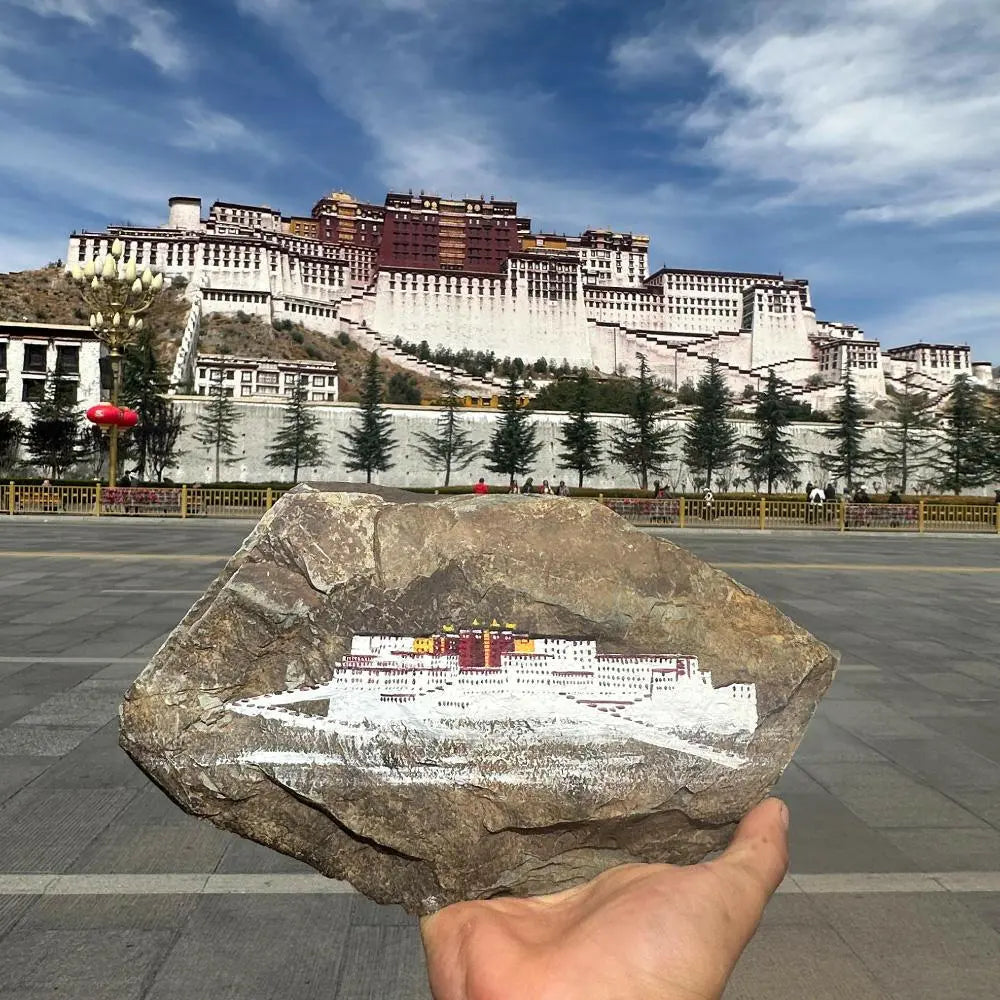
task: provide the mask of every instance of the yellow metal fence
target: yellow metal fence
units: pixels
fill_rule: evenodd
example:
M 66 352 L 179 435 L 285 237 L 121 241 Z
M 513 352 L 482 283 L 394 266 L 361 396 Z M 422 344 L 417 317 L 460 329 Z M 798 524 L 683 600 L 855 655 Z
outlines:
M 57 514 L 107 516 L 123 516 L 259 518 L 286 490 L 251 488 L 225 488 L 174 486 L 129 487 L 81 486 L 30 486 L 8 483 L 0 488 L 0 514 L 10 515 L 31 514 Z
M 729 499 L 722 497 L 711 500 L 683 498 L 655 500 L 640 498 L 601 498 L 604 504 L 635 525 L 659 527 L 665 526 L 763 529 L 801 529 L 841 531 L 871 530 L 920 533 L 944 531 L 1000 533 L 1000 505 L 925 501 L 898 504 L 878 503 L 861 504 L 839 501 L 811 504 L 803 500 L 771 499 Z
M 600 497 L 601 502 L 636 526 L 657 526 L 763 529 L 819 529 L 835 531 L 956 532 L 1000 533 L 1000 505 L 927 501 L 897 504 L 878 503 L 858 504 L 842 501 L 812 504 L 802 500 L 716 497 L 712 500 L 684 498 L 657 499 Z M 106 516 L 148 516 L 190 518 L 259 518 L 286 490 L 253 487 L 231 488 L 175 486 L 128 487 L 19 485 L 12 482 L 0 486 L 0 515 L 55 514 Z

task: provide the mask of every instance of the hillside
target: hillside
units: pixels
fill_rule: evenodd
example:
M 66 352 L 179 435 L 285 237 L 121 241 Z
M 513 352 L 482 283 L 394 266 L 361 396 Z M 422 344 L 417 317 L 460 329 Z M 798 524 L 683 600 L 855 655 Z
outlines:
M 0 274 L 0 321 L 19 321 L 39 323 L 84 325 L 88 322 L 89 312 L 81 300 L 79 287 L 70 280 L 59 265 L 35 270 Z M 191 305 L 183 299 L 183 288 L 166 287 L 144 318 L 144 325 L 161 333 L 161 345 L 164 355 L 171 363 Z
M 349 340 L 345 343 L 293 324 L 282 324 L 279 330 L 257 317 L 244 314 L 233 316 L 212 314 L 203 316 L 199 352 L 285 359 L 314 359 L 338 362 L 341 399 L 356 402 L 369 352 Z M 20 321 L 46 323 L 87 324 L 89 313 L 80 298 L 79 289 L 65 274 L 62 266 L 50 266 L 35 270 L 0 274 L 0 321 Z M 182 287 L 166 287 L 144 319 L 145 326 L 160 333 L 159 348 L 162 359 L 172 365 L 190 307 L 184 298 Z M 417 384 L 424 399 L 437 398 L 441 392 L 441 382 L 411 373 L 384 359 L 382 365 L 387 380 L 399 372 L 408 376 Z

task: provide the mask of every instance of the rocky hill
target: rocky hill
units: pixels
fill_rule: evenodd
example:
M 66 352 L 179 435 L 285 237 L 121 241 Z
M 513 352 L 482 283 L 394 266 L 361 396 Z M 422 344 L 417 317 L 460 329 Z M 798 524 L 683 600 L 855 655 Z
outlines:
M 340 397 L 346 401 L 358 400 L 361 377 L 370 353 L 352 341 L 333 339 L 291 323 L 281 323 L 277 329 L 257 317 L 241 314 L 234 316 L 211 314 L 203 317 L 199 352 L 283 359 L 315 359 L 338 362 L 341 380 Z M 89 313 L 80 298 L 78 287 L 69 280 L 61 266 L 51 265 L 37 270 L 0 274 L 0 321 L 20 321 L 40 323 L 87 324 Z M 159 345 L 163 360 L 171 366 L 191 305 L 183 297 L 183 286 L 166 287 L 145 319 L 146 326 L 160 333 Z M 384 359 L 382 365 L 387 381 L 395 374 L 401 374 L 416 384 L 425 400 L 436 398 L 441 394 L 441 382 L 413 374 Z

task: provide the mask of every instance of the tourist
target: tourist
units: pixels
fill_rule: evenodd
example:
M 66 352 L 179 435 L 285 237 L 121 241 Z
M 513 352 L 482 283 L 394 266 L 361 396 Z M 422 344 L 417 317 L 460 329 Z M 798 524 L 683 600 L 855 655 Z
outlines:
M 827 484 L 824 492 L 825 500 L 829 502 L 835 501 L 837 497 L 836 489 L 832 482 Z
M 764 908 L 788 870 L 788 809 L 779 799 L 766 799 L 743 818 L 726 852 L 701 865 L 630 864 L 613 867 L 588 883 L 546 896 L 543 901 L 510 897 L 457 903 L 421 920 L 421 928 L 431 989 L 435 1000 L 463 1000 L 475 996 L 527 998 L 543 996 L 571 1000 L 614 997 L 620 1000 L 671 1000 L 720 997 L 739 957 L 758 927 Z
M 892 504 L 899 504 L 903 503 L 899 487 L 895 487 L 888 493 L 887 503 Z
M 859 504 L 867 504 L 871 502 L 870 497 L 863 485 L 859 485 L 855 491 L 851 501 Z
M 561 480 L 556 491 L 558 496 L 563 497 L 569 497 L 570 493 L 569 489 L 565 482 Z
M 546 495 L 552 495 L 552 490 L 547 479 L 544 479 L 542 485 L 539 490 L 540 493 Z
M 528 477 L 523 484 L 520 492 L 523 494 L 531 494 L 535 492 L 535 489 L 533 485 L 533 477 Z
M 508 494 L 519 494 L 521 491 L 515 478 L 511 478 L 510 483 L 508 489 Z
M 483 495 L 489 493 L 489 487 L 485 482 L 484 478 L 480 476 L 480 478 L 473 488 L 473 493 Z
M 814 485 L 811 480 L 806 483 L 805 489 L 805 494 L 808 502 L 811 500 L 812 494 L 814 489 Z

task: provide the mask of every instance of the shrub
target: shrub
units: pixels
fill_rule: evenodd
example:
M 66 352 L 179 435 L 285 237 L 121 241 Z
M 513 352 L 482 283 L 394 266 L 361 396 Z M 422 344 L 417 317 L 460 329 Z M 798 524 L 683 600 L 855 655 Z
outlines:
M 350 337 L 345 331 L 341 331 L 338 336 L 337 341 L 343 346 L 349 346 L 352 342 Z
M 302 331 L 293 329 L 290 335 L 292 340 L 296 343 L 301 345 L 304 341 L 304 335 Z

